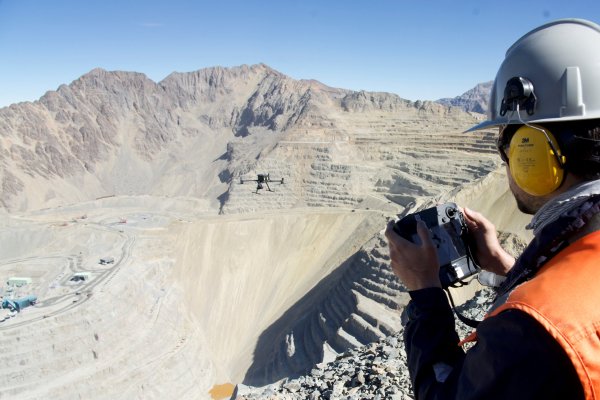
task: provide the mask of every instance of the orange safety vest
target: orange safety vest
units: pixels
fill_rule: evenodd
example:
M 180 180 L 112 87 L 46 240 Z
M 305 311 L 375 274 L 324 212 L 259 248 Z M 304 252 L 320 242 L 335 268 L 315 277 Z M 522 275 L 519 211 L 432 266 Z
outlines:
M 508 309 L 518 309 L 536 319 L 563 348 L 574 366 L 583 387 L 586 399 L 600 399 L 600 231 L 596 231 L 575 241 L 556 255 L 541 268 L 534 278 L 516 287 L 503 305 L 492 311 L 486 318 L 492 317 Z M 476 336 L 472 336 L 464 341 L 476 340 Z

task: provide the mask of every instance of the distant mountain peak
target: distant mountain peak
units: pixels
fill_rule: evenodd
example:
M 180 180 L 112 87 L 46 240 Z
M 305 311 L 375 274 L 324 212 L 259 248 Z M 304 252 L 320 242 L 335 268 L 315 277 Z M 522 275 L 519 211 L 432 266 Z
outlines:
M 473 88 L 459 96 L 452 98 L 443 98 L 436 101 L 438 103 L 445 105 L 458 107 L 463 109 L 464 111 L 480 113 L 484 114 L 487 113 L 489 98 L 492 89 L 493 81 L 487 81 L 489 82 L 480 83 Z

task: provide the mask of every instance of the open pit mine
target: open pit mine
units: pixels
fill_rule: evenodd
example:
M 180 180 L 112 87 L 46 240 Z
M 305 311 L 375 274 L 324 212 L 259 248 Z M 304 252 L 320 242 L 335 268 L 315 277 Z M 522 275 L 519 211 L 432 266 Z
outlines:
M 388 220 L 429 205 L 450 200 L 488 214 L 509 243 L 521 243 L 525 218 L 512 203 L 494 146 L 494 132 L 462 133 L 484 116 L 433 102 L 412 102 L 388 93 L 358 92 L 333 88 L 311 80 L 294 80 L 262 64 L 172 74 L 157 84 L 140 73 L 95 70 L 31 103 L 18 103 L 0 110 L 0 293 L 7 301 L 0 310 L 0 397 L 24 399 L 207 399 L 228 398 L 236 385 L 262 386 L 309 372 L 317 364 L 333 361 L 348 350 L 383 340 L 400 329 L 400 314 L 408 295 L 389 269 L 387 249 L 382 233 Z M 465 301 L 477 288 L 456 294 Z M 276 178 L 263 185 L 257 177 L 266 175 Z

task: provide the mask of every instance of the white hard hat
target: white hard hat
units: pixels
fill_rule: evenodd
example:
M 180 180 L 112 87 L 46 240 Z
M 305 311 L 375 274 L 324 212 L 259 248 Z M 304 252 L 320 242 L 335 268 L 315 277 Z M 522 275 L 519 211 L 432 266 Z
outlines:
M 600 118 L 600 25 L 581 19 L 564 19 L 548 23 L 533 30 L 522 37 L 509 48 L 497 74 L 490 97 L 487 121 L 472 127 L 469 131 L 500 125 L 594 119 Z

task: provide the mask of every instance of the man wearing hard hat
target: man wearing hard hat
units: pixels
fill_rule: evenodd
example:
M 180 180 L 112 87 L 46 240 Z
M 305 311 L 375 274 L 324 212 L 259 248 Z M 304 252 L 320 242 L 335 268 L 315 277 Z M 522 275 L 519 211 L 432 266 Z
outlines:
M 476 257 L 482 268 L 505 277 L 492 308 L 468 340 L 475 344 L 467 351 L 462 350 L 455 330 L 453 314 L 440 284 L 436 252 L 426 227 L 420 223 L 417 228 L 422 245 L 409 242 L 393 231 L 393 221 L 386 231 L 393 270 L 410 292 L 411 300 L 406 310 L 405 342 L 411 378 L 416 399 L 561 399 L 600 399 L 600 26 L 585 20 L 570 19 L 551 22 L 529 32 L 509 48 L 497 74 L 491 94 L 488 120 L 470 130 L 499 127 L 498 150 L 507 167 L 510 188 L 521 211 L 534 215 L 529 226 L 535 237 L 516 261 L 501 248 L 493 225 L 480 214 L 464 209 L 467 225 L 474 241 Z

